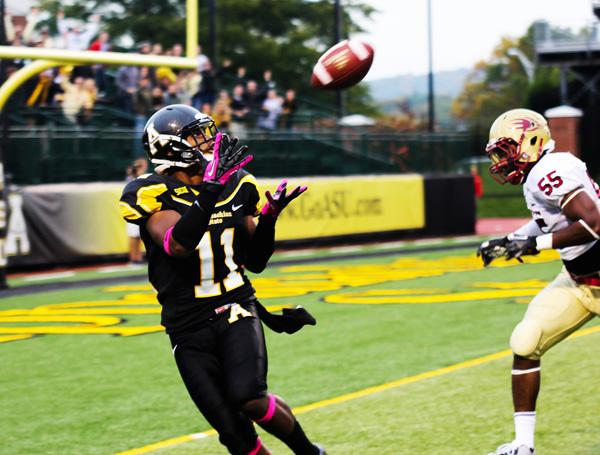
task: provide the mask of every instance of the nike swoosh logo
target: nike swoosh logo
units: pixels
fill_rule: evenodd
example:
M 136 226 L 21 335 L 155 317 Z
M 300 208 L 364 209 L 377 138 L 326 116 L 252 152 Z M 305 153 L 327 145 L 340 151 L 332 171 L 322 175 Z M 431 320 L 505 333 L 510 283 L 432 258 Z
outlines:
M 207 174 L 210 178 L 214 178 L 215 176 L 215 161 L 213 158 L 209 164 L 210 167 Z
M 232 205 L 232 211 L 236 211 L 244 205 L 242 204 L 241 204 L 237 206 L 236 205 Z

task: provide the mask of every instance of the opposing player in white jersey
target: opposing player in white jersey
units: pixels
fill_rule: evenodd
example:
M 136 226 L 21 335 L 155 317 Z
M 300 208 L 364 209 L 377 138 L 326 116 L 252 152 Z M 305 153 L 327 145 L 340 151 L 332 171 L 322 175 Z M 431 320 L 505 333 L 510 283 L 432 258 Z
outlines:
M 545 249 L 557 249 L 565 266 L 557 277 L 531 301 L 523 319 L 513 330 L 510 343 L 514 356 L 512 374 L 512 388 L 516 439 L 500 446 L 493 454 L 512 455 L 535 454 L 534 439 L 536 411 L 536 401 L 540 388 L 540 358 L 546 351 L 600 313 L 600 189 L 588 174 L 585 163 L 570 153 L 554 151 L 554 145 L 546 120 L 538 113 L 525 109 L 514 109 L 502 114 L 492 125 L 486 151 L 492 163 L 490 170 L 493 177 L 501 183 L 522 184 L 527 205 L 532 214 L 532 220 L 507 237 L 484 242 L 479 248 L 478 255 L 482 257 L 485 266 L 498 257 L 521 259 L 524 255 L 534 255 Z

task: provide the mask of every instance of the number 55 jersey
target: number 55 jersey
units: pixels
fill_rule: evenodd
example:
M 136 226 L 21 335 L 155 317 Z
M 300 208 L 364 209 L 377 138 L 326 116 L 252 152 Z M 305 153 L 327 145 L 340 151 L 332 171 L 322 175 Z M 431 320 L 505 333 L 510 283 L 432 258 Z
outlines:
M 542 157 L 531 170 L 523 186 L 524 195 L 527 205 L 540 230 L 544 233 L 555 232 L 566 227 L 574 222 L 566 217 L 562 210 L 577 193 L 584 192 L 600 207 L 600 189 L 588 174 L 585 163 L 570 153 L 562 152 L 553 152 Z M 595 240 L 585 244 L 563 248 L 558 250 L 568 270 L 576 275 L 595 272 L 600 268 L 600 242 Z
M 121 197 L 120 204 L 121 214 L 126 221 L 140 226 L 140 234 L 147 252 L 149 280 L 158 293 L 158 300 L 162 306 L 161 323 L 169 333 L 180 331 L 194 326 L 216 315 L 215 310 L 229 303 L 241 302 L 254 294 L 254 290 L 245 274 L 243 268 L 249 237 L 243 217 L 259 215 L 259 197 L 255 177 L 241 169 L 229 181 L 219 197 L 212 214 L 208 228 L 194 252 L 186 258 L 177 258 L 167 255 L 163 248 L 153 241 L 146 228 L 146 221 L 157 211 L 172 210 L 182 214 L 192 205 L 200 191 L 200 186 L 187 185 L 172 176 L 152 174 L 144 175 L 127 184 Z

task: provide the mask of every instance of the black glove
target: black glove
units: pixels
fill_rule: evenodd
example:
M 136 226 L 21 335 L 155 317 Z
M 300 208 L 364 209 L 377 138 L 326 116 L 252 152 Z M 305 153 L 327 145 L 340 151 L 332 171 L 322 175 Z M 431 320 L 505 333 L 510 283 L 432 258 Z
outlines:
M 248 149 L 248 146 L 244 145 L 237 147 L 238 141 L 238 137 L 230 138 L 227 134 L 217 133 L 213 150 L 213 159 L 207 163 L 204 172 L 203 182 L 221 185 L 225 185 L 232 175 L 247 164 L 253 159 L 253 155 L 244 156 Z
M 479 247 L 477 251 L 477 257 L 482 257 L 484 267 L 489 265 L 493 260 L 499 257 L 506 256 L 507 253 L 506 246 L 509 242 L 508 237 L 497 239 L 493 239 L 482 243 Z
M 281 181 L 281 182 L 273 196 L 269 191 L 266 191 L 265 195 L 267 199 L 267 203 L 263 207 L 261 211 L 261 215 L 269 215 L 276 219 L 283 209 L 292 201 L 308 189 L 308 186 L 298 186 L 292 190 L 289 194 L 286 195 L 287 187 L 287 180 L 285 179 Z
M 508 241 L 505 246 L 506 250 L 506 259 L 509 260 L 514 258 L 522 262 L 521 256 L 528 255 L 536 255 L 541 252 L 537 249 L 536 236 L 529 236 L 513 235 Z
M 284 332 L 292 335 L 306 325 L 316 325 L 316 320 L 307 310 L 300 306 L 292 309 L 287 308 L 283 308 L 281 315 L 271 313 L 259 302 L 255 300 L 255 304 L 257 311 L 259 317 L 263 323 L 272 330 L 278 333 Z

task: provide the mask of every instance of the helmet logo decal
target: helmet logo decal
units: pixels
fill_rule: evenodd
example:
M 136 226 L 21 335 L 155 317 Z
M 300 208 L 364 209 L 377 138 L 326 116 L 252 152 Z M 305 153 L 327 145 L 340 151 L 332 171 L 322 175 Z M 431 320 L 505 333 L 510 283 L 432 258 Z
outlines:
M 154 157 L 158 151 L 156 147 L 156 141 L 163 147 L 168 144 L 173 137 L 172 136 L 160 134 L 155 128 L 154 124 L 150 124 L 147 128 L 148 140 L 150 151 Z M 178 139 L 177 137 L 174 138 Z
M 525 132 L 537 129 L 537 125 L 533 120 L 525 118 L 521 118 L 513 121 L 513 125 L 515 125 L 516 129 L 523 130 L 521 131 Z

